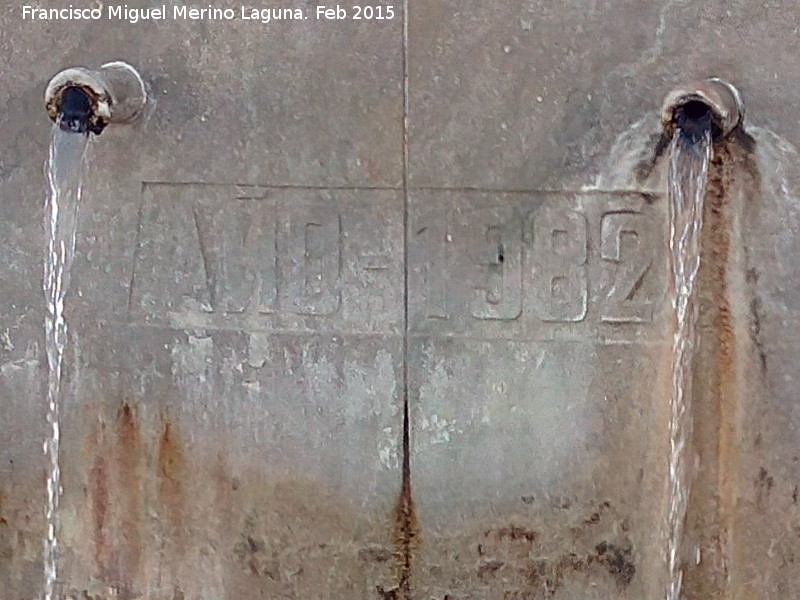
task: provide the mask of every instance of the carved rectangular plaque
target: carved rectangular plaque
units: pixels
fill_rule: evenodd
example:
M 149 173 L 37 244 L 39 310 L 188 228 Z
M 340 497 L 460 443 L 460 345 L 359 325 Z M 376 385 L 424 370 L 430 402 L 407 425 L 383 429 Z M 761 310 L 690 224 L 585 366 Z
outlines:
M 409 315 L 411 332 L 422 334 L 525 340 L 574 339 L 616 342 L 639 341 L 656 336 L 662 329 L 656 321 L 666 305 L 667 261 L 664 223 L 666 208 L 664 200 L 637 193 L 622 193 L 418 191 L 410 200 L 409 263 Z
M 402 201 L 399 192 L 380 190 L 341 190 L 263 187 L 246 185 L 153 183 L 144 185 L 129 311 L 132 320 L 184 328 L 349 332 L 358 333 L 397 332 L 402 325 L 403 309 Z

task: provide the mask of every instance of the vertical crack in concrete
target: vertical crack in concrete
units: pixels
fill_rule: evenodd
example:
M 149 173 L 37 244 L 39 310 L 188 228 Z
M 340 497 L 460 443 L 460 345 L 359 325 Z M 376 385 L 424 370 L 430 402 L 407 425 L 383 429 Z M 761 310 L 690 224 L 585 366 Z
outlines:
M 402 483 L 400 496 L 397 507 L 395 538 L 396 555 L 398 567 L 398 584 L 395 596 L 396 600 L 411 600 L 411 592 L 412 558 L 417 529 L 417 523 L 414 503 L 411 486 L 410 459 L 409 411 L 407 401 L 404 408 Z
M 402 484 L 396 512 L 395 533 L 395 548 L 398 572 L 398 584 L 393 596 L 398 600 L 410 600 L 411 594 L 412 556 L 417 527 L 411 483 L 410 425 L 408 344 L 409 332 L 409 296 L 408 273 L 409 219 L 408 181 L 409 167 L 408 121 L 409 87 L 408 60 L 408 27 L 409 21 L 408 0 L 403 0 L 403 38 L 402 42 L 403 108 L 402 172 L 403 176 L 403 257 L 404 261 L 403 356 L 402 383 L 403 409 L 402 452 Z

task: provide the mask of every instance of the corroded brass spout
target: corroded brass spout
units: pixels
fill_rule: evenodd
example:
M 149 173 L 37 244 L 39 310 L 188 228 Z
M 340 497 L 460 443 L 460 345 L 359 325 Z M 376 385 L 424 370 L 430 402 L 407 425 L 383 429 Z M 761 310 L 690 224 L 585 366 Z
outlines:
M 58 122 L 63 129 L 71 132 L 100 134 L 106 126 L 112 123 L 129 123 L 135 121 L 142 113 L 147 101 L 147 95 L 144 81 L 133 67 L 124 62 L 116 61 L 104 65 L 96 71 L 79 67 L 66 69 L 57 74 L 49 83 L 45 92 L 45 103 L 48 114 L 54 122 Z
M 744 107 L 739 91 L 731 84 L 719 78 L 713 77 L 703 81 L 675 89 L 667 94 L 662 107 L 661 118 L 665 132 L 670 138 L 674 134 L 675 128 L 679 127 L 691 137 L 698 130 L 710 125 L 713 139 L 717 141 L 729 135 L 734 129 L 742 124 L 744 117 Z

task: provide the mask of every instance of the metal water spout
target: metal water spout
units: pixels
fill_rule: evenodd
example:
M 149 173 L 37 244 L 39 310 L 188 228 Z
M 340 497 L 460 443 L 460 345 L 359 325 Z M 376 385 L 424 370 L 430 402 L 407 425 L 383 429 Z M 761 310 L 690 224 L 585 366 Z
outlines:
M 51 79 L 45 91 L 45 105 L 51 120 L 59 123 L 62 129 L 72 132 L 100 134 L 106 126 L 112 123 L 131 123 L 141 116 L 147 103 L 147 93 L 143 79 L 133 67 L 125 62 L 117 61 L 105 64 L 95 71 L 80 67 L 69 68 L 60 72 Z
M 714 141 L 720 141 L 742 125 L 745 111 L 741 96 L 737 88 L 728 82 L 715 77 L 670 91 L 665 98 L 661 113 L 662 124 L 668 137 L 672 137 L 676 128 L 680 128 L 689 137 L 701 135 L 710 126 Z

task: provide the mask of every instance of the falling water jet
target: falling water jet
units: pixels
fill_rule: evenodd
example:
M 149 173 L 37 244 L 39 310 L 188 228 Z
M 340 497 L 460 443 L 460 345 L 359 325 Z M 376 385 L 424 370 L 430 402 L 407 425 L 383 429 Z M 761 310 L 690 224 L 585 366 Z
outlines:
M 680 600 L 683 573 L 680 564 L 682 540 L 690 490 L 689 462 L 692 427 L 692 374 L 697 335 L 696 330 L 697 314 L 695 286 L 701 255 L 700 242 L 709 165 L 713 154 L 713 143 L 721 141 L 741 124 L 745 112 L 738 91 L 732 85 L 717 78 L 712 78 L 695 86 L 675 90 L 666 96 L 662 113 L 665 134 L 671 138 L 669 168 L 670 232 L 670 249 L 674 291 L 675 333 L 672 358 L 672 388 L 670 410 L 669 494 L 667 556 L 669 579 L 666 595 L 667 600 Z
M 67 325 L 64 315 L 64 306 L 75 248 L 78 208 L 87 161 L 90 134 L 100 134 L 107 125 L 113 122 L 130 122 L 141 114 L 146 98 L 144 85 L 136 70 L 124 63 L 117 62 L 105 65 L 97 72 L 78 68 L 68 69 L 55 76 L 48 86 L 45 95 L 46 108 L 54 123 L 46 168 L 48 189 L 45 205 L 45 229 L 48 237 L 44 265 L 43 289 L 46 301 L 45 344 L 48 363 L 47 421 L 49 434 L 43 448 L 48 460 L 47 501 L 46 516 L 47 524 L 44 554 L 44 600 L 54 600 L 57 580 L 58 538 L 58 510 L 61 491 L 59 455 L 60 435 L 61 381 L 64 351 L 67 343 Z
M 63 356 L 67 340 L 67 326 L 63 314 L 65 294 L 69 284 L 69 272 L 74 254 L 77 210 L 80 199 L 89 143 L 88 132 L 58 119 L 53 129 L 47 166 L 48 190 L 45 208 L 45 228 L 48 236 L 43 284 L 47 313 L 45 321 L 45 343 L 48 365 L 47 421 L 49 430 L 44 449 L 49 465 L 47 485 L 47 527 L 44 556 L 45 581 L 44 600 L 52 600 L 57 576 L 56 564 L 57 554 L 57 513 L 61 491 L 59 459 L 60 433 L 60 390 Z
M 679 130 L 670 148 L 669 192 L 670 200 L 670 244 L 674 291 L 673 307 L 675 312 L 676 330 L 673 344 L 672 369 L 672 389 L 670 411 L 670 446 L 669 473 L 670 485 L 668 527 L 668 558 L 670 585 L 667 600 L 679 600 L 682 577 L 679 561 L 684 522 L 688 505 L 689 485 L 688 465 L 690 454 L 689 444 L 692 428 L 692 367 L 696 338 L 695 326 L 697 317 L 694 294 L 696 276 L 699 269 L 703 206 L 709 164 L 712 156 L 711 131 L 710 126 L 703 130 L 693 128 L 692 133 L 685 134 Z

